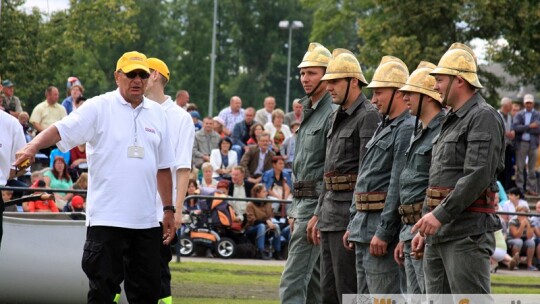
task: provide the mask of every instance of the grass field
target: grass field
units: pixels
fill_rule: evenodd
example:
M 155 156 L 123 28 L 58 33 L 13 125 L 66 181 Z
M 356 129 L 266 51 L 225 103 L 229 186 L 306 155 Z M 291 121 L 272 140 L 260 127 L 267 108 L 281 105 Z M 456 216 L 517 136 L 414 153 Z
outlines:
M 278 266 L 260 266 L 190 262 L 171 263 L 173 296 L 174 303 L 213 304 L 262 304 L 279 303 L 278 292 L 279 280 L 284 267 Z M 495 274 L 492 275 L 493 293 L 540 294 L 540 277 L 515 276 Z

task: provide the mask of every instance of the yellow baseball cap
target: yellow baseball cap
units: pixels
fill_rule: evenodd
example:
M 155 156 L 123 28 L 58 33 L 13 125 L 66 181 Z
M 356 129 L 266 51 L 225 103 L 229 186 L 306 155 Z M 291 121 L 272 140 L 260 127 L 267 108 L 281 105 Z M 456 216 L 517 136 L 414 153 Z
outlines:
M 147 60 L 147 57 L 143 54 L 136 51 L 130 51 L 132 52 L 127 52 L 123 54 L 117 62 L 116 71 L 121 71 L 125 73 L 128 73 L 134 70 L 140 69 L 150 73 Z
M 161 60 L 157 58 L 148 58 L 147 62 L 150 69 L 158 71 L 161 75 L 163 75 L 168 81 L 170 78 L 170 73 L 168 68 L 166 64 Z

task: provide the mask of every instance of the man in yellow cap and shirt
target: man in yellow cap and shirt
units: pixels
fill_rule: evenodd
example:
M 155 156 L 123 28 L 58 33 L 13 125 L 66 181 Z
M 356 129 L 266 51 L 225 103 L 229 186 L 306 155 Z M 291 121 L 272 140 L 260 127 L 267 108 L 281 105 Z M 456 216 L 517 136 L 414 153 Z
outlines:
M 414 120 L 411 116 L 403 99 L 404 93 L 398 90 L 404 86 L 409 75 L 407 66 L 398 58 L 391 56 L 384 56 L 371 81 L 367 87 L 373 89 L 372 101 L 378 108 L 384 119 L 367 145 L 367 151 L 362 160 L 356 183 L 354 197 L 350 208 L 351 220 L 343 239 L 343 245 L 347 248 L 355 250 L 356 260 L 357 290 L 359 294 L 400 294 L 399 269 L 393 258 L 394 249 L 397 244 L 400 226 L 400 219 L 398 211 L 399 201 L 399 176 L 405 165 L 405 153 L 409 145 L 414 128 Z
M 176 206 L 175 219 L 175 228 L 178 229 L 181 224 L 183 205 L 188 183 L 191 166 L 192 150 L 194 139 L 195 129 L 190 115 L 173 101 L 170 96 L 165 95 L 165 88 L 170 79 L 170 73 L 166 64 L 161 60 L 157 58 L 148 58 L 148 63 L 150 71 L 150 75 L 146 89 L 145 96 L 161 105 L 166 114 L 170 137 L 171 142 L 174 152 L 176 163 L 171 169 L 173 184 L 173 200 Z M 171 275 L 169 267 L 169 263 L 172 258 L 172 252 L 171 247 L 176 241 L 176 237 L 171 244 L 162 244 L 161 249 L 161 284 L 160 301 L 166 304 L 172 304 L 171 285 Z M 157 218 L 160 222 L 163 217 L 162 202 L 159 193 L 156 202 L 156 208 Z
M 304 118 L 297 132 L 295 154 L 293 164 L 293 202 L 288 211 L 289 222 L 291 226 L 291 237 L 287 262 L 281 278 L 279 292 L 281 303 L 322 303 L 320 291 L 320 247 L 307 242 L 307 224 L 314 214 L 320 194 L 322 194 L 326 143 L 326 135 L 329 129 L 328 118 L 333 111 L 331 95 L 326 91 L 326 81 L 322 80 L 332 54 L 320 43 L 311 43 L 299 66 L 302 86 L 307 95 L 299 101 L 304 107 Z
M 355 264 L 355 252 L 342 246 L 342 239 L 350 220 L 350 214 L 349 209 L 361 161 L 366 152 L 366 145 L 373 135 L 380 122 L 380 117 L 377 110 L 369 101 L 363 93 L 362 87 L 367 85 L 359 63 L 355 56 L 349 51 L 345 49 L 335 49 L 327 68 L 326 73 L 322 79 L 327 81 L 327 91 L 331 94 L 333 104 L 340 106 L 331 115 L 328 122 L 330 129 L 327 136 L 326 157 L 324 168 L 324 177 L 325 185 L 313 217 L 308 226 L 308 239 L 317 245 L 321 244 L 321 291 L 323 303 L 342 303 L 343 294 L 357 294 L 356 270 L 351 266 Z
M 415 130 L 413 139 L 406 153 L 406 163 L 400 176 L 400 201 L 399 212 L 403 224 L 399 237 L 400 241 L 394 252 L 394 258 L 397 263 L 405 267 L 408 294 L 421 294 L 425 293 L 423 262 L 420 256 L 415 256 L 411 249 L 411 241 L 413 237 L 410 231 L 413 226 L 422 217 L 422 209 L 428 184 L 429 170 L 431 162 L 432 139 L 439 134 L 441 127 L 441 122 L 445 114 L 442 107 L 440 94 L 433 88 L 435 84 L 435 78 L 429 74 L 436 66 L 431 63 L 422 61 L 414 72 L 410 75 L 405 86 L 400 89 L 404 94 L 404 100 L 407 104 L 412 115 L 416 116 Z
M 477 91 L 482 88 L 478 78 L 476 59 L 472 50 L 462 43 L 454 43 L 442 57 L 438 65 L 430 74 L 436 77 L 435 89 L 442 94 L 443 103 L 451 107 L 442 125 L 440 135 L 434 138 L 426 201 L 426 212 L 413 228 L 412 233 L 419 232 L 412 241 L 412 250 L 421 250 L 425 235 L 424 269 L 427 294 L 490 294 L 490 257 L 495 247 L 494 231 L 501 229 L 501 222 L 495 214 L 495 193 L 499 191 L 496 182 L 497 174 L 504 167 L 504 132 L 503 121 L 494 108 L 489 105 Z
M 61 151 L 68 151 L 75 146 L 86 143 L 90 180 L 88 194 L 86 219 L 87 235 L 82 261 L 82 267 L 90 282 L 87 303 L 112 303 L 118 288 L 123 279 L 127 298 L 130 303 L 157 303 L 160 291 L 160 246 L 162 242 L 169 244 L 175 235 L 174 219 L 175 209 L 172 203 L 172 188 L 171 167 L 176 165 L 169 137 L 166 114 L 158 104 L 144 97 L 145 91 L 150 73 L 146 56 L 138 52 L 127 52 L 118 61 L 114 75 L 118 89 L 87 100 L 84 106 L 47 128 L 17 153 L 16 167 L 27 160 L 33 161 L 37 150 L 56 144 Z M 156 190 L 158 189 L 163 205 L 162 229 L 156 216 Z

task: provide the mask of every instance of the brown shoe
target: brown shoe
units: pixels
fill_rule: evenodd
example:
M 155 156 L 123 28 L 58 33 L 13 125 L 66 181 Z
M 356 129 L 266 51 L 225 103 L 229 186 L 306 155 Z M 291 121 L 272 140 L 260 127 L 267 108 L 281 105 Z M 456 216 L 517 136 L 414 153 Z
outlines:
M 509 262 L 508 269 L 511 270 L 515 270 L 519 264 L 519 260 L 520 258 L 519 253 L 517 253 L 511 258 L 513 259 Z

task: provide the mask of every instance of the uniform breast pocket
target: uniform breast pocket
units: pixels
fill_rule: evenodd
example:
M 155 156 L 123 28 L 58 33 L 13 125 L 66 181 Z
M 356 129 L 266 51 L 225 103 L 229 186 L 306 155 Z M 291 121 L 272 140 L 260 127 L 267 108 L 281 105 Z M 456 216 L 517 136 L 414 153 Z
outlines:
M 432 146 L 423 146 L 418 148 L 415 152 L 415 166 L 417 171 L 420 172 L 429 172 L 431 162 L 432 152 Z
M 392 162 L 390 161 L 384 161 L 389 159 L 393 159 L 392 147 L 392 143 L 390 138 L 383 138 L 376 142 L 375 145 L 377 150 L 376 153 L 377 166 L 381 169 L 386 169 L 391 170 L 392 166 Z
M 484 132 L 478 133 L 470 134 L 467 139 L 469 148 L 468 149 L 467 159 L 467 163 L 474 166 L 483 165 L 487 163 L 489 155 L 491 140 L 491 134 Z
M 443 154 L 441 158 L 443 164 L 447 166 L 455 166 L 462 165 L 464 160 L 465 154 L 465 146 L 461 138 L 463 134 L 456 132 L 449 134 L 443 138 L 439 138 L 438 143 L 439 145 L 443 144 Z
M 322 131 L 322 127 L 317 127 L 319 128 L 310 128 L 306 130 L 304 140 L 305 149 L 309 151 L 317 153 L 318 152 L 323 151 L 324 154 L 324 152 L 325 144 L 324 146 L 325 139 Z
M 358 139 L 354 134 L 355 129 L 345 129 L 340 132 L 339 136 L 340 148 L 339 146 L 340 155 L 344 155 L 348 158 L 352 157 L 355 153 L 358 154 L 358 147 L 357 149 L 358 143 Z

